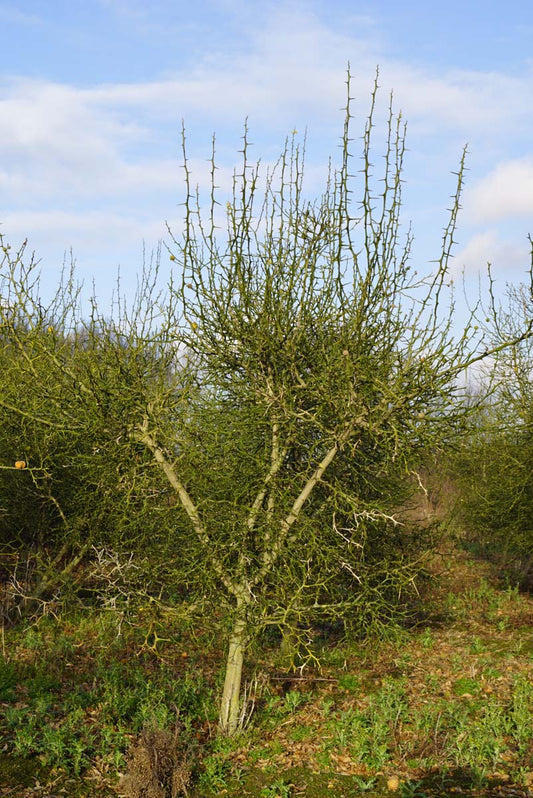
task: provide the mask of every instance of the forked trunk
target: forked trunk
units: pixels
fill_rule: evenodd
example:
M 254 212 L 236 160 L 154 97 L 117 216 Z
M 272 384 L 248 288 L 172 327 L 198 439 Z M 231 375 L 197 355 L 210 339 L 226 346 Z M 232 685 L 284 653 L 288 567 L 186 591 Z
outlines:
M 219 723 L 221 730 L 230 737 L 239 729 L 240 719 L 240 699 L 243 663 L 246 640 L 246 624 L 244 618 L 238 618 L 235 622 L 229 642 L 225 679 L 220 712 Z

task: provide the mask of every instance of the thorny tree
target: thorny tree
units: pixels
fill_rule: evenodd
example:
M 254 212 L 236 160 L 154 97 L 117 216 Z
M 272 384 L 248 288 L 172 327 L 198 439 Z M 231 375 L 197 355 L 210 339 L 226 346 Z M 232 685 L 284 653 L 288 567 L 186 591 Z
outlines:
M 390 111 L 383 171 L 375 178 L 371 161 L 371 135 L 374 124 L 376 87 L 364 133 L 361 165 L 350 155 L 350 102 L 347 107 L 339 167 L 331 166 L 323 194 L 310 202 L 303 184 L 303 149 L 290 138 L 276 166 L 269 172 L 250 162 L 245 130 L 242 167 L 235 173 L 232 199 L 226 204 L 227 229 L 219 233 L 214 150 L 210 201 L 205 215 L 193 184 L 184 146 L 186 189 L 184 234 L 171 240 L 176 275 L 164 302 L 156 303 L 145 281 L 137 310 L 112 324 L 94 309 L 84 334 L 95 357 L 78 358 L 65 370 L 44 343 L 39 354 L 61 377 L 69 417 L 88 424 L 102 442 L 103 459 L 134 463 L 141 452 L 143 481 L 158 471 L 176 495 L 175 558 L 181 561 L 192 595 L 211 598 L 228 633 L 228 651 L 220 714 L 220 728 L 231 735 L 240 727 L 242 666 L 249 641 L 269 623 L 299 636 L 313 618 L 359 618 L 362 626 L 375 609 L 382 611 L 415 574 L 412 558 L 402 551 L 396 510 L 423 452 L 440 447 L 462 428 L 467 411 L 456 377 L 468 364 L 485 357 L 471 323 L 454 338 L 453 304 L 448 271 L 459 205 L 464 156 L 439 256 L 431 275 L 419 275 L 410 263 L 411 233 L 401 241 L 400 213 L 404 133 L 403 122 Z M 49 412 L 40 403 L 39 419 Z
M 238 727 L 242 663 L 251 633 L 269 618 L 290 625 L 304 609 L 317 613 L 365 612 L 365 601 L 386 600 L 387 590 L 413 575 L 398 556 L 392 561 L 398 476 L 409 474 L 422 450 L 441 446 L 464 423 L 465 411 L 456 382 L 460 371 L 484 354 L 476 351 L 474 326 L 469 325 L 454 339 L 448 268 L 459 205 L 464 155 L 435 273 L 421 278 L 409 263 L 411 236 L 400 242 L 401 179 L 405 128 L 390 109 L 383 174 L 374 180 L 370 149 L 377 87 L 364 134 L 359 203 L 355 201 L 350 150 L 350 103 L 346 112 L 340 168 L 331 171 L 322 197 L 308 201 L 303 186 L 303 153 L 293 139 L 289 141 L 275 169 L 262 180 L 260 167 L 250 163 L 245 129 L 242 167 L 235 176 L 232 201 L 226 204 L 227 232 L 217 239 L 216 163 L 213 155 L 210 209 L 204 215 L 193 189 L 184 146 L 187 193 L 184 237 L 174 241 L 174 258 L 183 280 L 175 295 L 184 313 L 179 339 L 201 376 L 197 402 L 191 401 L 188 427 L 169 440 L 161 436 L 156 415 L 146 411 L 138 439 L 148 447 L 176 492 L 203 551 L 206 564 L 230 601 L 232 622 L 220 718 L 221 728 L 231 733 Z M 196 462 L 189 458 L 188 435 L 202 443 L 191 446 Z M 384 558 L 372 557 L 380 543 Z M 349 574 L 339 590 L 339 574 Z
M 516 346 L 500 349 L 483 375 L 483 390 L 488 398 L 480 407 L 470 434 L 463 439 L 453 462 L 454 475 L 461 498 L 458 508 L 463 521 L 468 521 L 468 534 L 477 548 L 498 563 L 499 570 L 510 581 L 518 584 L 525 589 L 531 589 L 533 577 L 533 528 L 531 514 L 533 499 L 532 467 L 533 455 L 533 390 L 532 379 L 533 357 L 533 339 L 527 335 L 533 316 L 533 284 L 507 287 L 506 301 L 498 307 L 492 291 L 493 312 L 489 315 L 486 336 L 495 345 L 514 338 Z M 531 253 L 533 259 L 533 243 L 530 238 Z

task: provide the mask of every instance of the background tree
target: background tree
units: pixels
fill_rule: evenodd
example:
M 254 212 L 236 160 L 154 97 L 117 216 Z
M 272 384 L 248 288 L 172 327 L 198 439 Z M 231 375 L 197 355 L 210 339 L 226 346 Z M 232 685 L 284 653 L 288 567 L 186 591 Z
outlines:
M 228 734 L 239 729 L 242 670 L 247 646 L 269 624 L 305 639 L 305 631 L 315 619 L 340 618 L 359 628 L 390 611 L 399 593 L 413 584 L 419 551 L 409 551 L 397 513 L 424 453 L 443 446 L 463 428 L 468 412 L 456 377 L 466 366 L 488 354 L 476 349 L 475 330 L 469 325 L 455 336 L 448 269 L 458 209 L 463 163 L 434 273 L 420 276 L 410 263 L 411 232 L 401 240 L 400 216 L 404 134 L 403 122 L 390 111 L 383 171 L 374 177 L 370 154 L 377 86 L 364 133 L 360 176 L 354 186 L 350 148 L 350 107 L 348 103 L 339 168 L 330 167 L 323 194 L 313 201 L 306 196 L 303 181 L 303 150 L 292 137 L 271 171 L 250 163 L 246 129 L 242 165 L 235 175 L 232 199 L 226 205 L 226 230 L 220 234 L 214 153 L 212 159 L 212 189 L 206 214 L 194 189 L 184 148 L 187 196 L 183 237 L 171 239 L 176 273 L 167 293 L 157 297 L 149 280 L 143 282 L 132 310 L 110 320 L 94 305 L 89 321 L 67 315 L 64 291 L 56 297 L 62 338 L 45 336 L 28 271 L 6 254 L 4 277 L 28 317 L 26 328 L 40 332 L 25 338 L 14 325 L 4 325 L 9 346 L 18 348 L 28 364 L 41 363 L 42 372 L 31 364 L 30 406 L 5 401 L 4 407 L 44 429 L 51 424 L 85 434 L 72 460 L 79 466 L 79 489 L 90 488 L 88 519 L 101 516 L 100 504 L 110 507 L 108 533 L 157 554 L 158 525 L 144 520 L 158 519 L 165 485 L 175 493 L 174 522 L 166 520 L 162 536 L 176 564 L 174 576 L 187 582 L 190 600 L 210 601 L 227 632 L 228 649 L 219 725 Z M 98 540 L 107 530 L 96 524 Z
M 518 287 L 508 286 L 506 301 L 492 315 L 492 324 L 486 331 L 494 346 L 511 338 L 517 342 L 514 346 L 500 349 L 483 376 L 485 399 L 474 418 L 470 435 L 463 440 L 454 460 L 455 479 L 460 499 L 458 509 L 467 539 L 481 553 L 499 564 L 503 577 L 525 588 L 531 589 L 533 574 L 533 527 L 532 523 L 533 491 L 532 469 L 533 463 L 533 385 L 532 381 L 533 351 L 531 338 L 527 334 L 533 318 L 533 294 L 531 288 L 524 284 Z
M 159 345 L 165 333 L 149 342 L 142 329 L 154 316 L 157 297 L 147 277 L 131 312 L 135 315 L 136 338 L 122 334 L 127 327 L 126 310 L 117 306 L 115 319 L 101 322 L 97 308 L 83 320 L 79 302 L 79 291 L 70 273 L 47 306 L 42 304 L 37 265 L 31 257 L 26 262 L 25 246 L 13 254 L 6 244 L 3 248 L 0 318 L 0 354 L 3 375 L 0 402 L 1 435 L 0 530 L 3 552 L 9 563 L 18 562 L 17 578 L 30 606 L 72 586 L 73 575 L 82 558 L 103 547 L 116 552 L 134 552 L 146 561 L 146 539 L 150 539 L 153 552 L 168 545 L 169 514 L 177 515 L 168 504 L 169 489 L 154 471 L 142 447 L 132 441 L 128 427 L 134 401 L 146 404 L 146 397 L 133 393 L 132 380 L 153 390 L 165 377 L 170 361 Z M 169 568 L 172 562 L 166 550 L 158 559 Z M 17 469 L 14 462 L 24 461 L 25 469 Z

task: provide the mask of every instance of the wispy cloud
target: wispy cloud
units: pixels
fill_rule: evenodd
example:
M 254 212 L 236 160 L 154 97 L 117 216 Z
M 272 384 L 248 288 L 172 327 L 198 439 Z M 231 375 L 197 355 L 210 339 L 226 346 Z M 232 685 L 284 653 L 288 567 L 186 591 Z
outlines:
M 231 185 L 230 163 L 234 161 L 244 118 L 248 116 L 258 156 L 266 145 L 266 160 L 276 155 L 286 133 L 309 126 L 309 173 L 313 181 L 320 173 L 320 164 L 337 145 L 346 97 L 346 66 L 351 63 L 356 128 L 365 117 L 377 63 L 383 90 L 378 115 L 381 121 L 387 113 L 387 93 L 394 89 L 395 103 L 409 121 L 408 144 L 422 149 L 424 158 L 446 178 L 456 164 L 456 141 L 470 141 L 473 150 L 497 152 L 533 127 L 533 68 L 531 64 L 519 74 L 461 70 L 438 71 L 389 57 L 380 40 L 379 27 L 371 17 L 352 27 L 326 21 L 303 4 L 269 4 L 269 12 L 253 12 L 243 0 L 224 0 L 225 8 L 242 16 L 238 49 L 210 48 L 191 66 L 187 64 L 144 81 L 105 83 L 86 86 L 24 78 L 5 80 L 0 86 L 0 190 L 10 208 L 0 209 L 0 220 L 14 232 L 33 233 L 38 243 L 61 240 L 77 249 L 111 241 L 129 243 L 164 234 L 163 220 L 178 212 L 183 177 L 179 160 L 179 130 L 182 117 L 189 129 L 207 131 L 201 146 L 193 135 L 189 139 L 193 179 L 203 185 L 209 181 L 209 132 L 223 127 L 232 129 L 232 140 L 219 145 L 220 172 L 216 174 L 222 191 Z M 465 216 L 471 224 L 493 225 L 508 217 L 531 216 L 533 209 L 533 158 L 502 160 L 500 164 L 465 193 Z M 454 269 L 478 270 L 487 260 L 516 265 L 524 262 L 521 245 L 510 245 L 493 227 L 476 232 L 455 259 Z M 142 25 L 148 6 L 134 0 L 99 0 L 134 25 Z M 16 11 L 15 7 L 0 3 L 0 16 Z M 448 162 L 450 139 L 455 155 Z M 420 179 L 429 180 L 427 168 Z
M 43 21 L 39 15 L 25 12 L 18 8 L 10 4 L 0 3 L 0 22 L 11 23 L 18 25 L 29 26 L 40 26 Z
M 492 223 L 513 217 L 523 217 L 531 219 L 533 215 L 533 157 L 523 157 L 498 164 L 487 176 L 476 183 L 467 193 L 465 199 L 465 208 L 470 218 L 476 223 Z
M 248 115 L 255 124 L 267 124 L 272 130 L 303 123 L 321 127 L 337 125 L 345 98 L 346 66 L 351 61 L 353 97 L 367 104 L 377 64 L 381 66 L 380 82 L 385 93 L 394 90 L 397 106 L 402 109 L 411 126 L 422 136 L 453 132 L 466 139 L 485 140 L 505 131 L 530 130 L 533 113 L 533 65 L 516 75 L 470 70 L 435 71 L 388 58 L 381 48 L 379 36 L 368 23 L 356 29 L 363 32 L 358 35 L 326 23 L 306 7 L 281 4 L 259 21 L 245 16 L 240 31 L 243 49 L 232 53 L 222 48 L 210 50 L 189 69 L 169 74 L 163 79 L 133 84 L 102 85 L 87 93 L 86 101 L 102 108 L 141 109 L 162 118 L 200 117 L 211 122 L 238 124 Z M 140 13 L 137 6 L 125 3 L 132 13 Z
M 452 272 L 455 276 L 461 273 L 470 276 L 486 273 L 489 263 L 495 274 L 511 279 L 518 275 L 519 279 L 524 275 L 530 262 L 528 242 L 525 237 L 522 241 L 505 238 L 495 229 L 491 228 L 473 235 L 466 245 L 456 254 L 451 263 Z
M 130 215 L 111 214 L 103 211 L 78 211 L 47 210 L 43 211 L 23 211 L 5 214 L 2 218 L 1 228 L 2 232 L 17 239 L 25 238 L 29 229 L 44 243 L 54 242 L 59 234 L 74 247 L 78 245 L 91 248 L 105 246 L 112 249 L 130 242 L 134 236 L 139 242 L 144 239 L 156 240 L 164 235 L 164 221 L 151 218 L 149 214 L 144 217 L 134 217 Z
M 140 153 L 141 145 L 149 152 L 157 121 L 175 125 L 174 157 L 178 155 L 179 118 L 234 124 L 237 143 L 239 127 L 247 114 L 251 114 L 252 139 L 263 124 L 288 132 L 293 125 L 310 124 L 312 134 L 315 127 L 339 129 L 345 95 L 346 54 L 356 55 L 357 66 L 352 93 L 367 100 L 375 68 L 375 56 L 358 42 L 327 31 L 315 19 L 289 40 L 286 32 L 277 36 L 275 45 L 268 34 L 257 35 L 257 50 L 232 62 L 204 64 L 188 76 L 143 83 L 103 85 L 89 89 L 40 81 L 19 80 L 4 84 L 0 108 L 0 157 L 4 167 L 3 181 L 26 192 L 29 179 L 38 193 L 45 189 L 83 196 L 96 191 L 110 192 L 173 187 L 172 170 L 164 153 L 160 158 Z M 384 87 L 395 86 L 398 105 L 404 107 L 416 135 L 436 135 L 446 128 L 475 135 L 504 122 L 512 127 L 533 114 L 533 81 L 502 76 L 457 74 L 438 79 L 395 63 L 381 68 Z M 491 187 L 506 184 L 509 195 L 514 184 L 514 198 L 509 197 L 509 213 L 520 207 L 529 212 L 531 164 L 511 163 L 503 165 L 470 195 L 483 219 L 497 211 L 483 196 Z M 303 53 L 313 53 L 313 60 L 301 58 Z M 532 95 L 530 103 L 523 102 L 528 90 Z M 130 148 L 138 148 L 133 160 Z

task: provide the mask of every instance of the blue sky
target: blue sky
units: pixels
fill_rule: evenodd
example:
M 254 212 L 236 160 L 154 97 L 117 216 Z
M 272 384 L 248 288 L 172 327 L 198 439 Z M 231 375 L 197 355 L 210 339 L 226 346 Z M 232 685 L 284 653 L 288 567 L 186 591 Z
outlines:
M 498 287 L 524 279 L 529 260 L 528 233 L 533 233 L 533 12 L 531 0 L 429 3 L 421 0 L 303 0 L 299 1 L 191 0 L 26 0 L 0 2 L 0 228 L 12 246 L 27 237 L 40 258 L 46 283 L 54 285 L 66 251 L 72 248 L 81 277 L 107 299 L 119 266 L 125 291 L 133 290 L 143 259 L 143 243 L 149 253 L 165 235 L 165 221 L 179 235 L 182 215 L 183 173 L 180 164 L 180 126 L 184 118 L 194 178 L 202 186 L 206 185 L 211 136 L 216 131 L 221 190 L 228 186 L 241 142 L 243 120 L 248 117 L 254 156 L 273 162 L 291 130 L 307 131 L 309 191 L 318 190 L 328 155 L 335 154 L 342 127 L 346 64 L 351 63 L 355 138 L 361 134 L 377 64 L 380 68 L 381 99 L 378 121 L 383 121 L 390 91 L 408 123 L 404 222 L 412 221 L 415 238 L 414 258 L 422 267 L 436 257 L 462 146 L 469 143 L 468 170 L 452 271 L 458 276 L 464 268 L 468 285 L 475 286 L 479 271 L 491 260 Z

